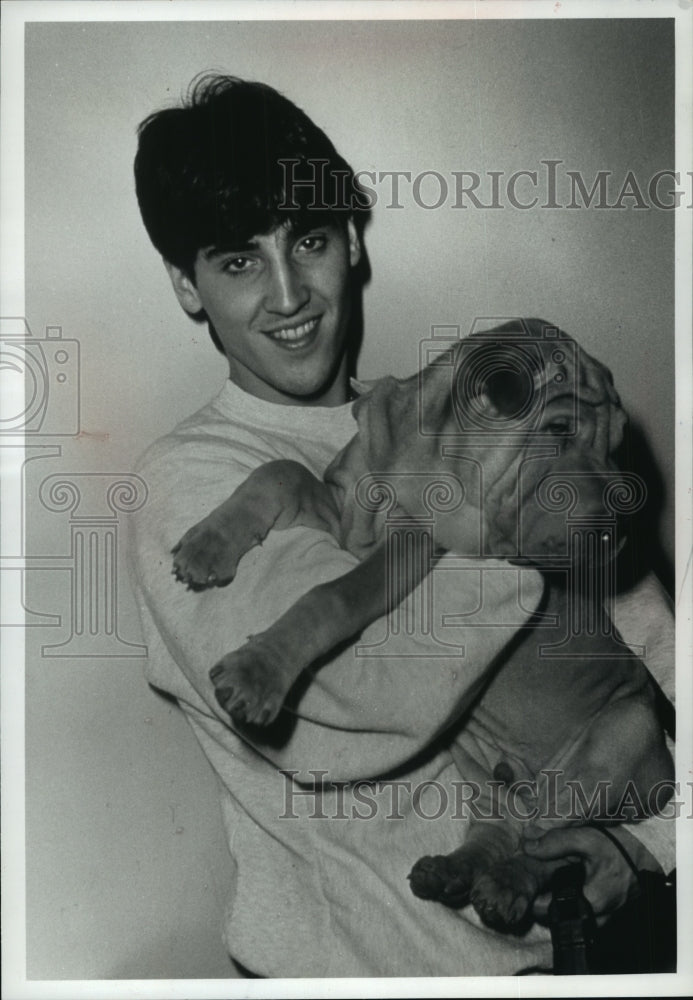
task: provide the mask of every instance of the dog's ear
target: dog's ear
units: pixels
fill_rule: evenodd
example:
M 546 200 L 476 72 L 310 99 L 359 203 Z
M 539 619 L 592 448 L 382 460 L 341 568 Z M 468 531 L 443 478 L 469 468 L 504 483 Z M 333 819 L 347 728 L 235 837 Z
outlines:
M 359 396 L 365 395 L 371 391 L 380 380 L 376 379 L 370 380 L 361 380 L 351 377 L 350 380 L 350 384 L 353 391 Z

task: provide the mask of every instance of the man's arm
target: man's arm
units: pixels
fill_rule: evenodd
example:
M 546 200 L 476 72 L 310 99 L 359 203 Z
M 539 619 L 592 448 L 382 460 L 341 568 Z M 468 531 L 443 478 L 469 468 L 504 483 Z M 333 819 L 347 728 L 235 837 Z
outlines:
M 675 623 L 672 603 L 658 579 L 651 573 L 628 590 L 615 596 L 610 610 L 613 621 L 625 642 L 630 645 L 643 647 L 642 659 L 667 698 L 675 704 Z M 665 807 L 661 816 L 654 816 L 639 823 L 623 824 L 618 831 L 626 850 L 637 856 L 636 861 L 640 867 L 655 868 L 658 864 L 666 874 L 676 866 L 675 827 L 672 808 Z M 670 752 L 674 752 L 673 740 L 667 740 Z

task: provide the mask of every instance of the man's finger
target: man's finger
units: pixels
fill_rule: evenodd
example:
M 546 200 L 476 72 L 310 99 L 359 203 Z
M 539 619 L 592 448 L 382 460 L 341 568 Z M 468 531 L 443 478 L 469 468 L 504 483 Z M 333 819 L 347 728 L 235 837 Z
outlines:
M 545 921 L 548 917 L 548 912 L 549 906 L 552 900 L 552 893 L 541 893 L 535 900 L 533 904 L 533 911 L 535 918 L 541 922 Z
M 549 831 L 538 839 L 526 837 L 524 841 L 524 851 L 533 857 L 545 860 L 561 859 L 567 855 L 576 855 L 580 857 L 591 857 L 593 846 L 592 832 L 582 827 L 570 827 Z

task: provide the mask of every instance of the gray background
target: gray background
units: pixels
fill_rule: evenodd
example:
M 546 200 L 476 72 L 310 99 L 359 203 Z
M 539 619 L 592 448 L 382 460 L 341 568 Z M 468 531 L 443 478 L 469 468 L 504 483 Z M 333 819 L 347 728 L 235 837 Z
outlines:
M 209 67 L 270 83 L 307 110 L 357 170 L 411 170 L 541 171 L 540 159 L 560 159 L 591 182 L 598 170 L 613 170 L 617 190 L 629 169 L 645 185 L 654 171 L 673 167 L 673 24 L 658 20 L 540 21 L 497 22 L 109 23 L 29 24 L 26 30 L 26 294 L 28 322 L 36 336 L 50 323 L 80 341 L 82 356 L 82 436 L 63 441 L 63 456 L 26 467 L 30 504 L 42 477 L 57 470 L 127 472 L 144 447 L 209 398 L 222 385 L 226 368 L 202 329 L 182 315 L 139 220 L 131 179 L 136 125 L 150 110 L 175 102 L 194 74 Z M 230 974 L 219 934 L 229 875 L 211 774 L 178 712 L 148 691 L 138 659 L 45 660 L 40 643 L 61 641 L 60 629 L 34 629 L 27 639 L 27 785 L 28 973 L 31 978 L 214 977 Z M 477 316 L 535 315 L 555 321 L 612 368 L 622 399 L 655 456 L 666 493 L 660 524 L 665 552 L 673 553 L 674 256 L 672 212 L 650 211 L 422 209 L 408 196 L 401 211 L 378 204 L 366 239 L 374 276 L 364 295 L 365 338 L 359 366 L 362 377 L 411 373 L 418 365 L 418 346 L 435 324 L 457 324 L 466 331 Z M 66 522 L 32 505 L 29 552 L 63 552 L 70 542 Z M 69 614 L 67 575 L 34 573 L 31 606 Z M 139 626 L 123 572 L 119 592 L 119 631 L 129 641 L 138 641 Z

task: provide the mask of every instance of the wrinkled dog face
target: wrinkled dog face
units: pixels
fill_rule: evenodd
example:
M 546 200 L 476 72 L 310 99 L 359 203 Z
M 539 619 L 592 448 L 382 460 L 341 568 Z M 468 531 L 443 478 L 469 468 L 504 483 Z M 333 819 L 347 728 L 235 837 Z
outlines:
M 520 320 L 496 329 L 447 343 L 432 362 L 410 379 L 385 378 L 377 381 L 353 408 L 365 440 L 389 434 L 397 451 L 384 472 L 368 466 L 386 490 L 388 481 L 396 487 L 397 501 L 412 517 L 425 516 L 422 494 L 438 482 L 455 480 L 463 500 L 452 513 L 435 513 L 437 544 L 463 555 L 494 556 L 547 565 L 585 557 L 574 551 L 576 531 L 593 535 L 598 541 L 576 547 L 595 563 L 613 555 L 615 513 L 620 507 L 614 500 L 632 488 L 616 467 L 612 456 L 621 441 L 626 419 L 608 370 L 558 329 L 540 321 Z
M 498 546 L 498 553 L 529 561 L 545 562 L 547 557 L 579 557 L 587 551 L 594 562 L 614 555 L 607 527 L 614 522 L 613 495 L 626 488 L 612 456 L 621 441 L 626 418 L 608 370 L 559 331 L 544 324 L 527 321 L 468 338 L 455 348 L 447 431 L 454 421 L 454 439 L 442 447 L 451 460 L 475 461 L 480 503 L 486 521 L 484 548 Z M 575 532 L 590 532 L 597 540 L 596 545 L 574 546 Z
M 353 405 L 361 442 L 341 455 L 334 478 L 345 484 L 345 524 L 350 525 L 349 507 L 356 513 L 355 524 L 369 511 L 368 531 L 394 511 L 394 502 L 412 518 L 435 519 L 435 543 L 460 555 L 503 558 L 536 564 L 547 569 L 587 559 L 595 565 L 614 556 L 617 515 L 633 512 L 644 498 L 644 485 L 634 476 L 619 472 L 612 457 L 622 440 L 626 418 L 608 370 L 555 327 L 538 320 L 518 320 L 490 331 L 436 343 L 435 359 L 408 380 L 388 377 L 357 387 L 366 393 Z M 456 495 L 454 502 L 431 505 L 437 486 Z

